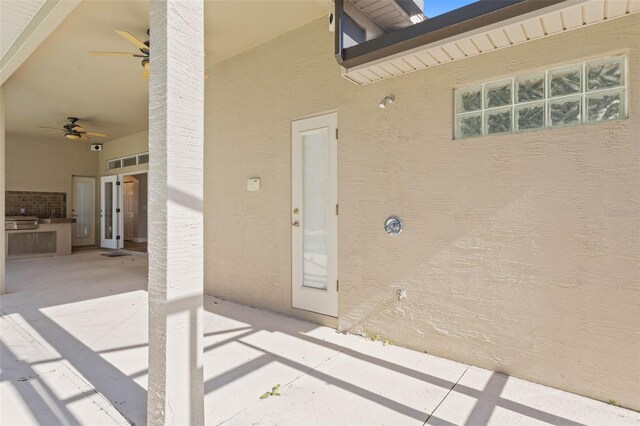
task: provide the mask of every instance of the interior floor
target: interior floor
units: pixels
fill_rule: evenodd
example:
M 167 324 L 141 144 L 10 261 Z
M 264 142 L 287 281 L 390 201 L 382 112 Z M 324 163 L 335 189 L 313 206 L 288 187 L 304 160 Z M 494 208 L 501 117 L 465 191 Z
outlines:
M 134 251 L 147 253 L 147 247 L 148 246 L 147 242 L 136 242 L 124 240 L 124 249 Z

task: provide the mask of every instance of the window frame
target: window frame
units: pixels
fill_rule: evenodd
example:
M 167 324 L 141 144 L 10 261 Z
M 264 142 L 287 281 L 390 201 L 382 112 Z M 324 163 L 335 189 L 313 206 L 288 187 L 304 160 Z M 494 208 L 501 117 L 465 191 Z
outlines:
M 136 165 L 148 164 L 149 152 L 142 152 L 144 153 L 135 154 L 106 160 L 106 170 L 109 171 L 124 168 L 138 166 Z M 135 164 L 124 165 L 124 160 L 128 160 L 134 157 L 136 161 Z M 141 157 L 147 156 L 147 161 L 142 162 L 140 161 Z M 120 164 L 113 167 L 111 167 L 111 163 Z

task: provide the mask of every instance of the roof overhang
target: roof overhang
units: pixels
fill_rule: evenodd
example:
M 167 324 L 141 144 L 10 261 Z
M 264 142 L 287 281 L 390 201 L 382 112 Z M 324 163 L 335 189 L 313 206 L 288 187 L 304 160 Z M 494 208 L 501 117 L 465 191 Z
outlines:
M 6 81 L 36 49 L 64 20 L 71 11 L 79 4 L 81 0 L 54 0 L 21 2 L 15 1 L 0 4 L 0 24 L 9 27 L 8 23 L 12 23 L 11 31 L 7 32 L 11 34 L 11 46 L 3 47 L 0 59 L 0 86 Z M 23 20 L 17 20 L 13 15 L 19 15 Z M 26 8 L 32 6 L 30 10 Z
M 458 60 L 582 27 L 617 18 L 640 11 L 640 1 L 636 0 L 503 0 L 499 1 L 483 0 L 434 18 L 343 50 L 341 55 L 342 75 L 356 84 L 363 85 L 426 68 Z

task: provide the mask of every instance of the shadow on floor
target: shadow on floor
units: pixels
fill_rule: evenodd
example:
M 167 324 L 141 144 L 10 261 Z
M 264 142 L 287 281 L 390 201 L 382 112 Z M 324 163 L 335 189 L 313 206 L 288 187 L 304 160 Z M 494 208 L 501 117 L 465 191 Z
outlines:
M 10 294 L 2 296 L 2 315 L 23 318 L 40 338 L 57 352 L 58 357 L 32 362 L 21 360 L 15 349 L 2 345 L 2 364 L 14 359 L 12 375 L 5 374 L 5 364 L 0 381 L 11 381 L 40 424 L 49 424 L 54 417 L 62 423 L 79 423 L 67 406 L 88 396 L 84 392 L 61 400 L 37 375 L 33 368 L 40 363 L 59 361 L 68 363 L 99 393 L 105 397 L 132 423 L 141 424 L 146 422 L 146 389 L 134 380 L 147 375 L 146 369 L 126 374 L 107 360 L 105 356 L 148 347 L 146 343 L 120 345 L 103 350 L 94 350 L 90 345 L 94 342 L 79 339 L 43 311 L 54 307 L 78 303 L 78 312 L 82 312 L 82 302 L 91 305 L 92 316 L 101 316 L 100 310 L 120 310 L 130 316 L 146 313 L 146 294 L 141 292 L 136 299 L 124 297 L 128 293 L 146 290 L 146 257 L 134 257 L 115 260 L 103 258 L 97 251 L 83 251 L 76 255 L 80 264 L 75 265 L 71 255 L 62 260 L 53 258 L 20 265 L 9 265 L 7 278 Z M 451 393 L 461 394 L 476 401 L 465 424 L 487 424 L 497 407 L 525 416 L 532 421 L 577 426 L 582 423 L 501 397 L 509 377 L 494 372 L 482 390 L 462 385 L 455 381 L 449 380 L 378 357 L 366 352 L 308 335 L 320 327 L 314 324 L 206 297 L 205 311 L 241 325 L 205 333 L 205 337 L 234 335 L 205 346 L 205 354 L 228 345 L 249 349 L 260 355 L 236 367 L 205 381 L 205 393 L 214 392 L 267 366 L 275 363 L 298 371 L 300 377 L 308 376 L 357 396 L 371 403 L 404 415 L 421 424 L 427 423 L 444 425 L 452 424 L 434 414 L 441 401 L 430 411 L 421 410 L 346 380 L 318 370 L 298 360 L 280 354 L 251 342 L 251 337 L 264 333 L 279 334 L 356 359 L 354 366 L 369 364 L 441 388 L 446 398 Z M 267 321 L 250 321 L 247 312 L 254 318 L 263 315 L 271 318 Z M 104 298 L 114 302 L 94 305 L 93 301 Z M 49 272 L 44 275 L 33 268 L 34 263 Z M 15 382 L 17 376 L 29 378 L 21 383 Z M 148 331 L 144 329 L 134 331 L 144 336 Z M 127 311 L 125 305 L 138 303 Z M 128 320 L 124 314 L 119 324 Z M 102 324 L 104 334 L 109 326 Z

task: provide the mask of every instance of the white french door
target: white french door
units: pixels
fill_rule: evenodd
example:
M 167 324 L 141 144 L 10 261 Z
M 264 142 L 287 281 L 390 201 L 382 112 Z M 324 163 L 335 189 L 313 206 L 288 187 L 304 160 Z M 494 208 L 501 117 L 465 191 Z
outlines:
M 337 113 L 323 115 L 292 122 L 292 303 L 293 307 L 336 317 L 338 316 L 337 218 Z
M 138 180 L 134 178 L 127 178 L 131 180 L 125 180 L 123 184 L 124 186 L 124 191 L 123 203 L 124 207 L 123 212 L 123 219 L 124 223 L 123 226 L 124 240 L 129 241 L 133 241 L 136 236 L 136 231 L 138 219 Z
M 73 190 L 72 213 L 76 221 L 72 229 L 72 246 L 78 246 L 95 245 L 95 192 L 96 178 L 92 177 L 83 177 L 73 176 Z
M 115 249 L 119 248 L 120 238 L 118 226 L 119 222 L 119 187 L 118 176 L 103 176 L 101 179 L 101 206 L 100 223 L 101 247 Z

